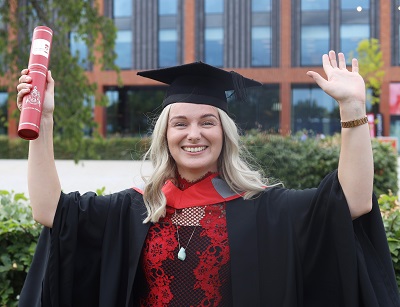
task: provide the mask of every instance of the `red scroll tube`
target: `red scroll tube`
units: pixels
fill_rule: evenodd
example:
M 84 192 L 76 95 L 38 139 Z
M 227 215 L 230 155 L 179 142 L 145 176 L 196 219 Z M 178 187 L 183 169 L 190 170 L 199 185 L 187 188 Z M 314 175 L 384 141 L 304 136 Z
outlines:
M 32 78 L 32 86 L 30 94 L 26 95 L 23 99 L 18 130 L 18 135 L 22 138 L 28 140 L 36 139 L 39 135 L 39 130 L 45 91 L 48 68 L 50 58 L 50 54 L 53 32 L 50 28 L 43 26 L 39 26 L 34 29 L 32 40 L 29 62 L 28 67 L 29 71 L 28 75 Z

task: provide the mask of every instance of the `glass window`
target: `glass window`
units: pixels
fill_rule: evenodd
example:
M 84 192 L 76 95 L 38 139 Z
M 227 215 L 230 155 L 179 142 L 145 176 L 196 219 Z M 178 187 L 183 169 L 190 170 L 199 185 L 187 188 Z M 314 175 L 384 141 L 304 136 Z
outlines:
M 133 0 L 114 0 L 113 3 L 113 16 L 114 18 L 123 17 L 130 17 L 132 14 L 132 4 Z
M 0 92 L 0 135 L 7 135 L 8 131 L 7 127 L 8 119 L 8 93 L 6 92 Z
M 400 65 L 400 23 L 398 29 L 399 33 L 398 31 L 399 35 L 399 38 L 397 43 L 398 47 L 398 54 L 397 63 L 395 64 Z M 395 37 L 394 35 L 391 37 Z M 400 12 L 400 9 L 399 10 Z
M 159 7 L 159 15 L 173 15 L 177 14 L 177 4 L 178 6 L 177 0 L 160 0 L 158 1 Z
M 270 84 L 260 87 L 254 87 L 246 89 L 247 101 L 245 102 L 236 100 L 234 95 L 230 96 L 228 93 L 229 114 L 233 115 L 232 117 L 241 130 L 249 130 L 254 129 L 266 131 L 273 133 L 279 132 L 281 107 L 279 96 L 279 86 Z
M 211 13 L 223 13 L 224 9 L 224 0 L 205 0 L 205 12 L 206 14 Z
M 369 24 L 343 24 L 340 28 L 341 46 L 341 50 L 346 56 L 348 61 L 351 61 L 350 55 L 351 53 L 356 54 L 356 49 L 357 51 L 358 44 L 361 40 L 369 38 L 370 34 Z
M 178 64 L 177 43 L 178 39 L 177 30 L 172 29 L 159 30 L 159 67 L 163 67 L 174 66 Z
M 117 31 L 117 37 L 115 45 L 115 51 L 117 55 L 116 61 L 115 64 L 119 66 L 122 69 L 128 69 L 132 68 L 132 31 L 128 30 L 121 30 Z
M 364 0 L 341 0 L 341 9 L 348 10 L 360 10 L 369 9 L 369 0 L 368 1 Z
M 84 40 L 75 32 L 71 32 L 70 35 L 70 46 L 71 54 L 78 58 L 79 65 L 83 67 L 86 71 L 89 67 L 88 58 L 88 48 Z
M 211 65 L 220 67 L 223 66 L 223 28 L 205 28 L 205 62 Z
M 271 1 L 273 0 L 252 0 L 252 12 L 266 12 L 271 11 Z
M 252 66 L 271 66 L 271 27 L 252 27 Z
M 321 65 L 321 58 L 323 54 L 329 51 L 329 25 L 316 25 L 314 26 L 302 26 L 301 33 L 301 65 Z
M 340 123 L 339 107 L 337 102 L 318 87 L 311 86 L 309 87 L 292 88 L 292 123 L 291 125 L 293 133 L 301 131 L 313 132 L 316 136 L 318 134 L 331 135 L 341 130 Z
M 325 10 L 329 10 L 329 0 L 301 0 L 301 10 L 304 11 L 314 11 Z
M 152 116 L 145 116 L 150 114 L 160 106 L 165 95 L 165 87 L 157 87 L 149 86 L 144 88 L 124 87 L 116 89 L 117 88 L 110 88 L 105 91 L 109 101 L 107 108 L 107 135 L 110 136 L 116 135 L 121 136 L 147 136 L 151 133 L 150 129 L 152 128 Z

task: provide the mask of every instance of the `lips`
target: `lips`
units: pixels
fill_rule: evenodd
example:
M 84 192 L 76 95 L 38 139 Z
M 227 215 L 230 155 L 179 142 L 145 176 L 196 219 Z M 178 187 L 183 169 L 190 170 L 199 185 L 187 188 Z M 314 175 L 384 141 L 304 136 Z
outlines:
M 184 147 L 186 146 L 182 147 L 183 150 L 187 152 L 196 153 L 202 151 L 204 151 L 207 147 L 207 146 L 191 147 Z

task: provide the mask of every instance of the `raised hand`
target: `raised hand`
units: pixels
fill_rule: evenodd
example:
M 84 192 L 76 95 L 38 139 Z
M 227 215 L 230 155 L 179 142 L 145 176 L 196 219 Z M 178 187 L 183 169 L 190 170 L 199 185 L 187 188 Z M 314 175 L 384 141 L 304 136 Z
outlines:
M 54 81 L 51 75 L 51 71 L 48 71 L 47 78 L 47 82 L 42 112 L 42 117 L 52 117 L 54 110 Z M 32 88 L 31 84 L 32 80 L 28 74 L 29 70 L 24 68 L 21 72 L 21 76 L 19 79 L 19 83 L 17 86 L 18 95 L 17 93 L 17 107 L 21 110 L 23 98 L 25 95 L 29 94 Z
M 352 68 L 350 72 L 347 68 L 346 65 L 345 57 L 343 53 L 338 53 L 337 58 L 335 51 L 330 51 L 329 54 L 324 54 L 322 58 L 323 66 L 327 79 L 324 78 L 316 72 L 308 70 L 307 75 L 313 78 L 318 85 L 329 95 L 339 102 L 341 108 L 348 106 L 344 104 L 353 104 L 353 103 L 365 105 L 365 84 L 363 79 L 358 72 L 358 63 L 357 59 L 352 59 Z

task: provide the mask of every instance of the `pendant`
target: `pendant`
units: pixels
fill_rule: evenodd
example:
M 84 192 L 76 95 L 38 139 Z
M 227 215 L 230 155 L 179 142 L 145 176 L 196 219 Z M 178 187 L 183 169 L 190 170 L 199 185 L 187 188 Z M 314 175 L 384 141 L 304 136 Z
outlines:
M 181 247 L 178 253 L 178 259 L 181 259 L 179 260 L 184 261 L 186 257 L 186 255 L 185 248 Z

